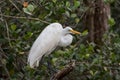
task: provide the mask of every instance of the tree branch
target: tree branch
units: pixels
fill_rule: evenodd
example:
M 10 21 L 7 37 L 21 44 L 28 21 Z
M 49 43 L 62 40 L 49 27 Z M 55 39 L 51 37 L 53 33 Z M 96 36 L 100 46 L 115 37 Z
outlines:
M 64 68 L 56 73 L 56 74 L 53 75 L 50 80 L 60 80 L 67 75 L 74 69 L 75 65 L 75 60 L 73 61 L 69 64 L 66 66 L 64 67 L 66 68 Z
M 15 3 L 11 0 L 8 1 L 20 12 L 22 11 L 15 5 L 17 4 L 13 4 Z
M 49 22 L 41 20 L 42 19 L 36 18 L 28 17 L 24 17 L 12 16 L 1 14 L 0 15 L 0 16 L 8 18 L 12 18 L 21 19 L 26 19 L 39 21 L 47 24 L 51 24 Z

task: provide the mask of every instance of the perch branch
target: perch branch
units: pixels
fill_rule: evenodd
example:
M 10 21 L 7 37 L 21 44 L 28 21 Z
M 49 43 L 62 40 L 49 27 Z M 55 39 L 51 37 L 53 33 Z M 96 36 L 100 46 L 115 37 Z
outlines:
M 73 61 L 69 64 L 66 66 L 64 67 L 66 68 L 64 68 L 56 73 L 56 74 L 53 75 L 50 80 L 60 80 L 68 74 L 74 69 L 75 65 L 75 60 Z
M 36 18 L 28 17 L 24 17 L 12 16 L 1 14 L 0 15 L 1 16 L 8 18 L 12 18 L 21 19 L 26 19 L 39 21 L 47 24 L 51 24 L 49 22 L 41 20 L 42 19 Z

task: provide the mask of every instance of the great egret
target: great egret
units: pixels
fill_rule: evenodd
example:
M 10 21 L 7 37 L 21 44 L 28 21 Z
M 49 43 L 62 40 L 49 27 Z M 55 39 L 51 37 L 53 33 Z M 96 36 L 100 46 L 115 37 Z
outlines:
M 80 32 L 76 31 L 69 27 L 63 28 L 61 24 L 59 23 L 53 23 L 49 25 L 41 32 L 41 33 L 35 41 L 32 46 L 30 52 L 28 56 L 28 62 L 31 68 L 37 67 L 39 66 L 39 62 L 44 55 L 48 55 L 58 46 L 65 47 L 71 44 L 73 39 L 73 36 L 69 34 L 71 33 L 76 34 L 80 34 Z

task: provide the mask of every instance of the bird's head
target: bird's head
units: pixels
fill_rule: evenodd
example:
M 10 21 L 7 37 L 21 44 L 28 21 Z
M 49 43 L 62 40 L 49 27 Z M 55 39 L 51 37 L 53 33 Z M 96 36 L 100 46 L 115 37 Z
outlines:
M 81 33 L 77 31 L 72 29 L 71 27 L 68 27 L 64 28 L 65 33 L 67 33 L 70 34 L 68 33 L 75 34 L 79 34 Z

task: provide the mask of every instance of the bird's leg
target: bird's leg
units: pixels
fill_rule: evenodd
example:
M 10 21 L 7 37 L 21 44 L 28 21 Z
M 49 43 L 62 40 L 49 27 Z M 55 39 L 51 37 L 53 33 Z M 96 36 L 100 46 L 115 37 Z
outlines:
M 50 55 L 48 55 L 47 66 L 49 73 L 52 74 L 52 68 L 51 59 L 52 59 Z
M 44 60 L 44 58 L 42 58 L 46 55 L 43 55 L 40 61 L 39 59 L 37 62 L 36 69 L 34 75 L 36 75 L 41 74 L 38 72 L 41 72 L 37 69 L 38 65 L 41 70 Z
M 41 60 L 38 60 L 37 63 L 36 67 L 39 67 L 37 66 L 41 67 L 42 67 L 42 66 L 44 62 L 44 56 L 45 56 L 44 54 L 41 58 Z
M 55 73 L 56 71 L 53 67 L 51 61 L 52 57 L 49 55 L 48 54 L 47 66 L 48 69 L 50 74 L 51 74 L 51 75 Z

